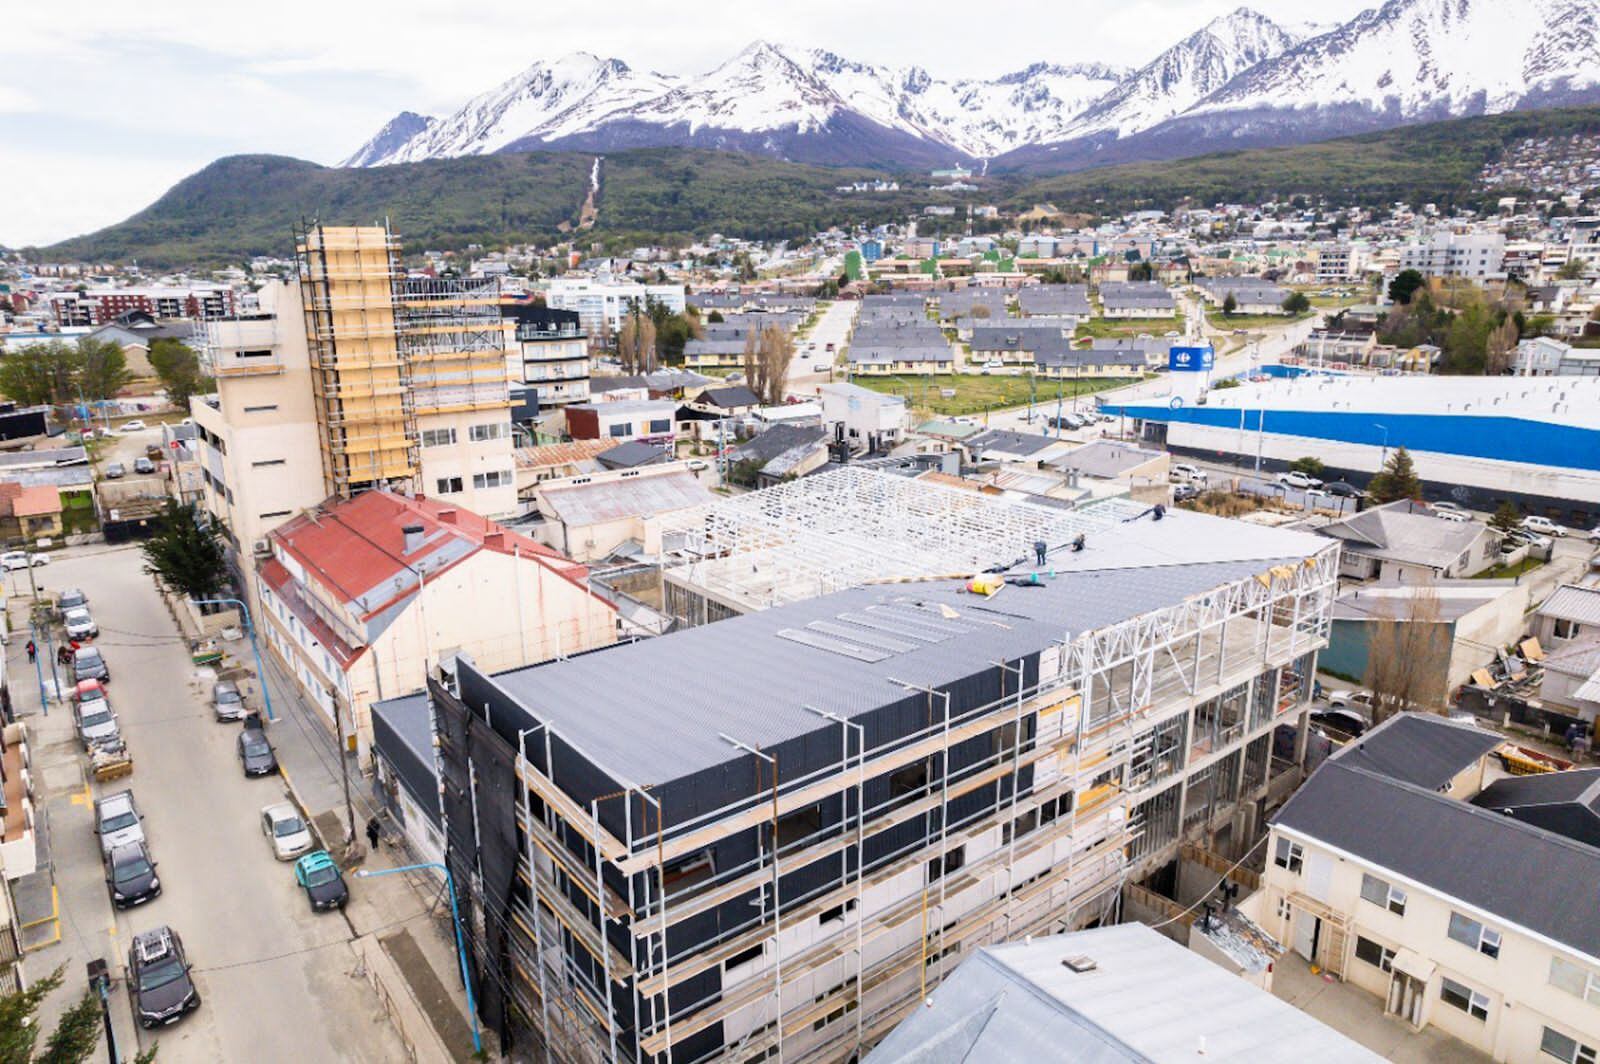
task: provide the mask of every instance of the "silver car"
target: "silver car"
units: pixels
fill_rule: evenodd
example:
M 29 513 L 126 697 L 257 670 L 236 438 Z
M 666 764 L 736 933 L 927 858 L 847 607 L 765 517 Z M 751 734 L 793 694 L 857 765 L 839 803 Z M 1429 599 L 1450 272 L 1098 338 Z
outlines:
M 99 633 L 97 625 L 88 610 L 82 607 L 66 611 L 63 620 L 64 629 L 69 638 L 77 640 L 83 640 L 97 637 Z
M 114 745 L 120 741 L 120 729 L 116 716 L 107 700 L 103 697 L 79 701 L 74 707 L 75 720 L 80 741 L 86 750 L 96 746 Z
M 247 712 L 242 695 L 237 685 L 231 681 L 220 681 L 214 684 L 213 693 L 213 705 L 215 717 L 219 721 L 230 721 L 241 720 L 246 716 Z
M 123 790 L 103 797 L 95 802 L 95 831 L 99 836 L 102 853 L 107 855 L 114 847 L 134 842 L 143 843 L 147 841 L 142 825 L 142 816 L 138 810 L 131 790 Z

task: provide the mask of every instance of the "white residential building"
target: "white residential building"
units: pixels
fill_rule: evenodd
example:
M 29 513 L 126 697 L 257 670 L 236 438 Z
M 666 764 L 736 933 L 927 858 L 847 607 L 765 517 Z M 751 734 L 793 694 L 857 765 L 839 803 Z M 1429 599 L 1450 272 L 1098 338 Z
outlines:
M 1503 263 L 1505 248 L 1505 238 L 1497 233 L 1439 233 L 1424 241 L 1408 245 L 1401 250 L 1400 269 L 1414 269 L 1428 276 L 1482 280 L 1504 277 Z
M 887 395 L 853 384 L 841 382 L 820 385 L 818 389 L 821 400 L 823 424 L 857 450 L 887 450 L 903 439 L 908 415 L 904 397 Z
M 684 285 L 645 285 L 627 281 L 620 282 L 602 278 L 558 278 L 551 281 L 546 293 L 546 303 L 550 308 L 578 312 L 584 330 L 597 337 L 604 329 L 614 333 L 620 329 L 624 318 L 636 304 L 642 309 L 648 300 L 659 303 L 674 313 L 683 313 L 686 305 Z

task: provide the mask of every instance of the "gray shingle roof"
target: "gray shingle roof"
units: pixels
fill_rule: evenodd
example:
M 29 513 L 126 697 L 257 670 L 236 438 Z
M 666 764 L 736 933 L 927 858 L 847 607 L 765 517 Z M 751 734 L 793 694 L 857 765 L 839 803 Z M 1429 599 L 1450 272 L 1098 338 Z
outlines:
M 1585 624 L 1600 625 L 1600 588 L 1571 584 L 1564 584 L 1556 589 L 1537 609 L 1538 615 Z
M 1592 846 L 1600 846 L 1600 769 L 1591 768 L 1500 779 L 1492 784 L 1472 800 L 1474 805 L 1501 813 Z
M 1430 790 L 1437 790 L 1447 785 L 1454 776 L 1502 743 L 1503 737 L 1476 727 L 1424 714 L 1401 713 L 1347 746 L 1339 756 L 1373 771 Z
M 1446 570 L 1485 533 L 1484 527 L 1476 522 L 1464 523 L 1442 520 L 1406 501 L 1401 501 L 1376 507 L 1339 521 L 1332 522 L 1316 530 L 1321 534 L 1345 541 L 1347 551 Z
M 1592 957 L 1600 958 L 1600 920 L 1595 919 L 1595 889 L 1600 880 L 1600 850 L 1362 767 L 1361 761 L 1342 753 L 1323 763 L 1274 818 L 1275 824 L 1351 854 L 1375 866 Z

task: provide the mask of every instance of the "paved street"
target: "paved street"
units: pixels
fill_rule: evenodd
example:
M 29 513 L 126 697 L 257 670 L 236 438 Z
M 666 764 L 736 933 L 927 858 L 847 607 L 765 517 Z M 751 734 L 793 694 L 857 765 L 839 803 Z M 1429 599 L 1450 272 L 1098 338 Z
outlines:
M 818 385 L 835 380 L 844 380 L 844 374 L 839 360 L 847 345 L 850 332 L 860 305 L 859 300 L 836 300 L 824 311 L 806 337 L 799 341 L 793 370 L 789 382 L 789 391 L 796 395 L 807 396 L 815 395 Z M 839 367 L 816 373 L 813 367 L 824 364 Z M 826 348 L 829 343 L 834 344 L 834 351 L 830 353 Z
M 49 717 L 29 717 L 39 752 L 61 910 L 62 942 L 30 955 L 27 968 L 35 976 L 65 963 L 68 983 L 47 1008 L 46 1023 L 81 987 L 85 962 L 105 956 L 118 977 L 112 1008 L 125 1053 L 135 1044 L 129 1002 L 120 978 L 130 938 L 137 932 L 168 922 L 183 936 L 203 999 L 201 1010 L 159 1035 L 162 1061 L 305 1060 L 393 1061 L 404 1053 L 366 980 L 356 977 L 351 925 L 341 914 L 313 915 L 294 882 L 291 866 L 274 861 L 258 826 L 260 808 L 285 796 L 281 778 L 244 779 L 233 747 L 238 726 L 215 723 L 195 680 L 185 644 L 142 568 L 138 550 L 97 547 L 57 558 L 34 575 L 48 588 L 81 587 L 88 593 L 112 676 L 109 692 L 136 766 L 132 777 L 93 789 L 108 792 L 132 785 L 164 889 L 159 899 L 114 916 L 105 889 L 68 706 L 53 706 Z M 37 689 L 21 651 L 25 637 L 11 639 L 10 658 L 23 711 L 37 705 Z M 10 594 L 27 594 L 26 573 L 9 576 Z M 393 911 L 395 922 L 413 913 Z

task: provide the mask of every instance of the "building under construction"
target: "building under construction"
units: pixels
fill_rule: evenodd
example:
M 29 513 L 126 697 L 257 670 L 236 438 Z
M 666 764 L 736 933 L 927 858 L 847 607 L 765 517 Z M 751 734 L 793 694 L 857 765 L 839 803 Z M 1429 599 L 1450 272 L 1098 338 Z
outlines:
M 431 684 L 447 858 L 471 902 L 475 983 L 484 1016 L 514 1043 L 566 1060 L 842 1060 L 876 1042 L 977 946 L 1114 919 L 1126 878 L 1192 833 L 1207 830 L 1267 792 L 1274 728 L 1303 718 L 1316 650 L 1325 644 L 1336 574 L 1336 543 L 1187 512 L 1136 511 L 1074 545 L 1049 542 L 1041 565 L 1030 543 L 992 541 L 989 556 L 1006 569 L 979 586 L 938 576 L 884 584 L 854 573 L 854 586 L 790 600 L 646 641 L 491 677 L 460 660 L 448 684 Z M 885 557 L 907 548 L 884 540 Z
M 345 496 L 379 485 L 448 498 L 486 516 L 506 515 L 516 509 L 510 426 L 509 324 L 501 320 L 497 280 L 408 277 L 401 263 L 399 239 L 385 226 L 335 227 L 311 224 L 296 232 L 296 250 L 327 494 Z

